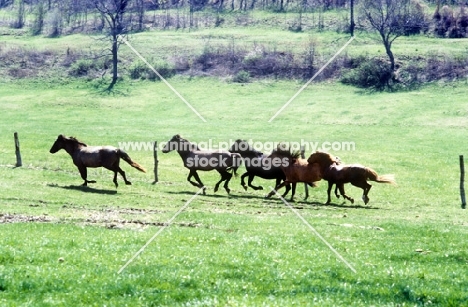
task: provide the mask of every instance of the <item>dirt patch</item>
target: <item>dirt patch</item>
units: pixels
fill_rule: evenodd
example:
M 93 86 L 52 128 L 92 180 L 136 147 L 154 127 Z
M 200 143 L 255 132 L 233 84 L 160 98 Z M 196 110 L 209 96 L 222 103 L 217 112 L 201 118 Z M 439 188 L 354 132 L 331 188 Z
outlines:
M 129 208 L 105 208 L 91 209 L 84 206 L 78 206 L 69 204 L 67 205 L 63 205 L 62 208 L 65 209 L 74 209 L 90 211 L 95 211 L 107 213 L 126 214 L 145 214 L 164 213 L 168 211 L 151 209 Z
M 132 228 L 141 228 L 147 226 L 155 226 L 160 227 L 169 225 L 165 222 L 154 222 L 139 220 L 112 219 L 108 220 L 104 219 L 89 218 L 84 221 L 85 224 L 94 224 L 103 225 L 107 228 L 111 229 Z M 172 223 L 172 225 L 182 227 L 192 227 L 197 228 L 203 225 L 199 223 L 189 222 L 180 222 L 178 223 Z
M 52 222 L 55 220 L 52 218 L 47 216 L 41 215 L 43 216 L 30 216 L 18 214 L 1 214 L 0 212 L 0 224 L 13 223 L 21 223 L 38 222 L 43 223 Z

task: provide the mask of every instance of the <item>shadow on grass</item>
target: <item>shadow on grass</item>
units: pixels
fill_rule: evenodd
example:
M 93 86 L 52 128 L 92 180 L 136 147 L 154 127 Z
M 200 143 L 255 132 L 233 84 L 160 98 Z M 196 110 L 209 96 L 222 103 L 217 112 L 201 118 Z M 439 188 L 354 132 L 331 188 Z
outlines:
M 84 192 L 89 193 L 104 194 L 109 195 L 113 195 L 117 194 L 117 190 L 99 189 L 92 188 L 88 186 L 76 186 L 72 185 L 66 186 L 60 186 L 56 184 L 48 184 L 49 187 L 62 188 L 62 189 L 71 190 L 75 190 Z
M 326 204 L 322 202 L 315 201 L 299 200 L 295 200 L 291 201 L 290 198 L 286 197 L 286 201 L 290 204 L 296 209 L 301 209 L 322 207 L 329 208 L 354 209 L 379 210 L 381 208 L 368 206 L 367 205 L 349 204 L 349 202 L 335 203 Z M 263 201 L 261 202 L 269 201 L 273 203 L 280 203 L 284 205 L 283 201 L 278 197 L 265 198 L 265 196 L 248 194 L 227 194 L 226 192 L 218 194 L 209 194 L 207 191 L 207 195 L 199 194 L 199 196 L 214 198 L 221 198 L 226 199 L 228 198 L 245 199 Z M 172 191 L 168 191 L 167 193 L 177 195 L 188 195 L 193 196 L 197 191 L 182 191 L 176 192 Z

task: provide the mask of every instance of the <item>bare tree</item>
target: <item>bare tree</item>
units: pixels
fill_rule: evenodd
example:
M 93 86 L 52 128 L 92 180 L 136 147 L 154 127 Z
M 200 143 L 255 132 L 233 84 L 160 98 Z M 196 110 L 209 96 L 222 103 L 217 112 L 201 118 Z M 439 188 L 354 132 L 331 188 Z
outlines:
M 353 36 L 354 36 L 355 23 L 354 18 L 354 0 L 350 0 L 350 29 L 349 27 L 350 35 Z
M 18 5 L 17 18 L 11 25 L 12 29 L 13 28 L 19 29 L 24 27 L 25 21 L 25 5 L 24 0 L 18 0 L 16 1 Z
M 32 35 L 40 35 L 42 32 L 44 25 L 44 20 L 46 12 L 45 9 L 45 5 L 41 0 L 36 6 L 34 13 L 35 16 L 34 21 L 32 27 Z
M 395 58 L 391 49 L 392 47 L 392 43 L 399 37 L 405 34 L 405 28 L 408 24 L 411 18 L 411 12 L 410 8 L 412 4 L 412 0 L 361 0 L 360 3 L 361 4 L 360 8 L 362 14 L 368 22 L 371 28 L 377 31 L 385 48 L 386 53 L 390 61 L 390 68 L 393 74 L 395 70 Z
M 119 37 L 126 34 L 128 30 L 125 23 L 124 16 L 127 11 L 127 7 L 130 1 L 131 0 L 92 0 L 95 7 L 101 15 L 101 16 L 106 22 L 109 33 L 107 34 L 111 41 L 112 47 L 111 46 L 112 62 L 112 79 L 111 83 L 108 88 L 108 90 L 112 90 L 117 81 L 118 77 L 118 57 L 119 41 Z
M 137 31 L 143 31 L 144 29 L 144 25 L 145 11 L 145 1 L 143 0 L 135 0 L 134 3 L 135 8 L 133 9 L 136 11 L 137 17 Z

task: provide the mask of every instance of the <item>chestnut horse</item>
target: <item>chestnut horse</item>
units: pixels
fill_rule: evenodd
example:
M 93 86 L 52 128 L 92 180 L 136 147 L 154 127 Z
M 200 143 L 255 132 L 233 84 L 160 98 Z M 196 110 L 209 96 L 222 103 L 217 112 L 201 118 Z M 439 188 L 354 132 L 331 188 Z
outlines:
M 321 172 L 323 179 L 328 181 L 328 188 L 327 193 L 328 195 L 327 204 L 331 202 L 330 194 L 333 184 L 336 184 L 344 198 L 349 200 L 354 204 L 354 199 L 346 195 L 344 189 L 344 183 L 350 183 L 355 186 L 363 189 L 362 199 L 366 205 L 369 201 L 368 194 L 372 186 L 367 180 L 383 183 L 395 184 L 394 175 L 378 175 L 373 169 L 357 164 L 343 164 L 335 157 L 328 153 L 320 151 L 315 152 L 306 160 L 310 163 L 318 163 L 320 166 Z
M 277 187 L 286 177 L 283 171 L 280 167 L 273 165 L 271 156 L 263 154 L 262 152 L 256 150 L 250 146 L 247 141 L 238 139 L 234 143 L 229 150 L 231 152 L 240 154 L 244 160 L 244 164 L 247 171 L 241 176 L 241 184 L 246 191 L 248 186 L 245 183 L 245 177 L 248 177 L 248 185 L 255 190 L 263 190 L 263 186 L 254 186 L 252 182 L 255 176 L 265 179 L 275 179 Z M 286 190 L 282 196 L 285 197 L 291 189 L 290 184 L 286 185 Z M 297 184 L 293 183 L 293 195 Z
M 273 163 L 277 164 L 283 171 L 286 177 L 286 179 L 279 185 L 274 188 L 277 191 L 288 184 L 293 184 L 299 182 L 306 183 L 311 186 L 315 186 L 315 182 L 320 181 L 322 178 L 319 165 L 315 163 L 308 163 L 308 161 L 300 157 L 300 152 L 296 151 L 292 152 L 285 148 L 284 144 L 280 144 L 272 153 L 270 156 L 273 160 Z M 265 197 L 271 197 L 276 191 L 272 191 Z M 294 189 L 291 198 L 293 201 L 294 193 Z
M 173 150 L 176 150 L 182 159 L 185 167 L 190 171 L 187 179 L 191 184 L 199 188 L 203 188 L 203 194 L 205 194 L 205 186 L 201 181 L 197 171 L 209 171 L 214 170 L 218 171 L 222 178 L 215 185 L 214 191 L 217 192 L 221 182 L 225 181 L 224 187 L 229 195 L 230 191 L 228 184 L 233 174 L 236 175 L 237 168 L 239 167 L 242 162 L 242 158 L 239 154 L 226 151 L 203 151 L 195 144 L 188 141 L 177 134 L 172 137 L 166 144 L 162 150 L 163 153 L 167 153 Z M 195 178 L 196 182 L 191 180 L 192 176 Z
M 113 181 L 116 187 L 118 187 L 117 178 L 117 172 L 122 176 L 126 185 L 131 185 L 131 182 L 126 179 L 125 172 L 119 167 L 120 158 L 121 158 L 135 168 L 142 172 L 146 172 L 146 170 L 140 165 L 132 160 L 126 152 L 118 148 L 110 146 L 89 146 L 73 137 L 67 137 L 60 134 L 49 151 L 53 154 L 62 149 L 64 149 L 72 158 L 73 162 L 77 167 L 84 181 L 83 186 L 87 186 L 87 183 L 95 183 L 96 181 L 87 180 L 87 167 L 103 167 L 114 172 L 114 176 Z

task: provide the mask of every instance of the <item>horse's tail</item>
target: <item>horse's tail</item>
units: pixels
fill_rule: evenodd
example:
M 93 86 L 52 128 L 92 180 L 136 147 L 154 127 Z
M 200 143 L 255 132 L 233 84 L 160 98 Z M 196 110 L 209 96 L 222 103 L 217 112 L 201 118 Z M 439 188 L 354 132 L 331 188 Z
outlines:
M 366 172 L 369 180 L 381 183 L 386 183 L 396 185 L 395 177 L 393 174 L 379 175 L 374 170 L 370 168 L 366 168 Z
M 137 169 L 142 172 L 146 173 L 145 167 L 144 169 L 140 164 L 139 164 L 131 159 L 129 155 L 123 150 L 122 149 L 118 149 L 118 153 L 121 158 L 133 167 Z
M 242 164 L 242 162 L 243 160 L 241 155 L 237 153 L 231 155 L 233 155 L 233 165 L 226 170 L 231 171 L 236 178 L 238 175 L 237 170 Z

